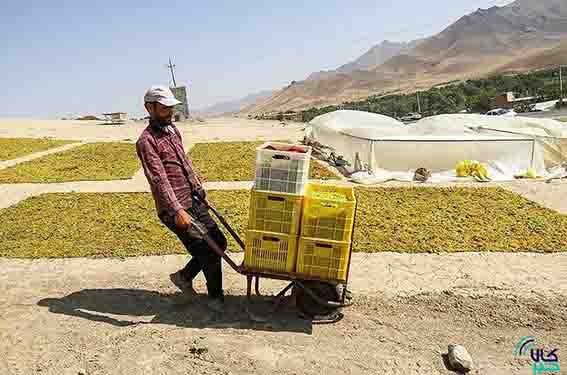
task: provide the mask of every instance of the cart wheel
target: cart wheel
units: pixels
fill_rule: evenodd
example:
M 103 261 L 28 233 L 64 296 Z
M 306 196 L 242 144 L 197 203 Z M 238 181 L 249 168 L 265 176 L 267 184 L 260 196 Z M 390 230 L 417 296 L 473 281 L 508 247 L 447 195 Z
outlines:
M 321 305 L 300 287 L 295 287 L 296 301 L 297 306 L 302 313 L 308 317 L 325 316 L 337 312 L 336 308 Z M 340 302 L 340 297 L 337 292 L 335 285 L 329 283 L 313 281 L 305 281 L 302 283 L 321 299 L 327 301 Z

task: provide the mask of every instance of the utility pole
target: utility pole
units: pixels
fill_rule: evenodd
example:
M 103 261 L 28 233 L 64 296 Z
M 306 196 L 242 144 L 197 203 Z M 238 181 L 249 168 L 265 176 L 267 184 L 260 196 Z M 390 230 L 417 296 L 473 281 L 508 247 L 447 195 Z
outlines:
M 167 66 L 169 69 L 171 73 L 173 83 L 174 87 L 177 87 L 174 71 L 175 65 L 172 64 L 172 61 L 170 57 L 169 60 L 169 64 Z
M 418 113 L 422 114 L 421 113 L 421 108 L 420 101 L 419 90 L 417 93 L 417 97 Z
M 560 65 L 559 70 L 560 89 L 560 103 L 563 103 L 563 90 L 562 75 L 562 71 L 563 65 Z

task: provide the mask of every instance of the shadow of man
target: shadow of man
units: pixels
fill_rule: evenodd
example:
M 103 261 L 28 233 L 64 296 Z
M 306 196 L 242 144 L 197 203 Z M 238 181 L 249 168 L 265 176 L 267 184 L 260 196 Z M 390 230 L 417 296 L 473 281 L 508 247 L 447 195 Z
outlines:
M 222 314 L 213 312 L 206 307 L 206 295 L 188 296 L 181 293 L 167 294 L 152 291 L 137 289 L 86 289 L 72 293 L 61 298 L 47 298 L 40 300 L 37 304 L 43 307 L 48 307 L 49 311 L 56 314 L 62 314 L 123 327 L 145 324 L 166 324 L 189 328 L 228 328 L 247 329 L 267 331 L 282 331 L 312 334 L 312 322 L 298 318 L 296 311 L 282 306 L 267 322 L 255 322 L 250 319 L 245 308 L 246 296 L 225 296 L 225 310 Z M 269 299 L 255 297 L 254 310 L 270 311 L 271 305 Z M 144 321 L 140 317 L 148 317 Z

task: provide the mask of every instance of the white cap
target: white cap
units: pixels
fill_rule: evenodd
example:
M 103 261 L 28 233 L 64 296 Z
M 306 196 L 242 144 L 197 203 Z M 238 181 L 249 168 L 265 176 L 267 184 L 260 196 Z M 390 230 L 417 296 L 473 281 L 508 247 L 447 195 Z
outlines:
M 144 103 L 152 103 L 157 102 L 165 106 L 170 107 L 183 103 L 181 101 L 177 100 L 170 89 L 164 86 L 152 86 L 146 93 L 144 97 Z

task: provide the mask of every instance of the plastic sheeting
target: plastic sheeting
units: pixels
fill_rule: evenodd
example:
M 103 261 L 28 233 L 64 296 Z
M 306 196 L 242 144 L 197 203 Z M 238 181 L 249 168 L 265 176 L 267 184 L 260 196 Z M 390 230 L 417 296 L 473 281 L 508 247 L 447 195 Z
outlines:
M 489 116 L 460 114 L 456 115 L 442 115 L 424 119 L 412 125 L 407 125 L 386 116 L 357 111 L 336 111 L 318 117 L 311 121 L 306 131 L 308 137 L 331 148 L 336 155 L 343 156 L 352 166 L 346 169 L 352 173 L 364 169 L 373 171 L 371 177 L 378 180 L 383 179 L 411 180 L 414 170 L 421 167 L 434 171 L 431 181 L 449 181 L 457 178 L 453 171 L 458 161 L 467 159 L 476 160 L 488 164 L 492 179 L 501 181 L 513 179 L 515 174 L 521 173 L 530 168 L 535 168 L 539 176 L 547 176 L 549 169 L 567 160 L 567 133 L 561 123 L 553 120 L 522 118 L 501 118 Z
M 416 127 L 420 128 L 420 132 L 425 128 L 431 128 L 436 127 L 440 129 L 452 128 L 458 130 L 463 128 L 480 135 L 493 136 L 521 137 L 535 139 L 538 151 L 542 153 L 544 160 L 544 168 L 548 170 L 567 161 L 567 128 L 563 123 L 550 119 L 531 118 L 519 116 L 511 118 L 477 115 L 442 115 L 424 119 L 417 123 Z

